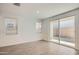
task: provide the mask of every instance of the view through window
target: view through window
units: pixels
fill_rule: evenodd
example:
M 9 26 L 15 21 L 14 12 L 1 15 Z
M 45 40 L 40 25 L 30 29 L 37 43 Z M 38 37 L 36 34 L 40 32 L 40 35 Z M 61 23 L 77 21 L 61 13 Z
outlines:
M 50 22 L 50 40 L 57 43 L 63 44 L 68 46 L 75 47 L 75 17 L 73 15 L 72 17 L 68 17 L 61 19 L 53 21 Z

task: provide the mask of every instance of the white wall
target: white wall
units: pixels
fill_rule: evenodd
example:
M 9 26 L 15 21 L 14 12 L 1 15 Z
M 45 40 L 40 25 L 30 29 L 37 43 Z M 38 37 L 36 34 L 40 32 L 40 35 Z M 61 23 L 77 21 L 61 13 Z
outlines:
M 49 20 L 44 20 L 46 21 L 42 21 L 42 39 L 45 40 L 49 40 L 50 39 L 49 35 L 50 37 L 50 30 L 49 32 L 50 27 L 50 23 Z
M 16 12 L 18 10 L 12 9 L 10 7 L 6 8 L 8 7 L 4 8 L 6 7 L 2 7 L 2 10 L 0 12 L 0 47 L 12 45 L 18 44 L 26 42 L 30 42 L 40 40 L 40 36 L 39 33 L 36 32 L 36 28 L 34 27 L 37 25 L 35 25 L 37 21 L 37 17 L 36 19 L 33 15 L 27 15 L 27 13 L 24 13 L 23 15 L 19 13 Z M 10 17 L 17 18 L 18 24 L 18 34 L 14 35 L 6 35 L 5 28 L 5 23 L 4 25 L 5 19 L 4 21 L 5 17 Z M 15 12 L 15 13 L 11 11 L 8 11 L 8 9 L 11 10 L 15 11 Z M 6 9 L 6 10 L 5 11 L 5 9 Z

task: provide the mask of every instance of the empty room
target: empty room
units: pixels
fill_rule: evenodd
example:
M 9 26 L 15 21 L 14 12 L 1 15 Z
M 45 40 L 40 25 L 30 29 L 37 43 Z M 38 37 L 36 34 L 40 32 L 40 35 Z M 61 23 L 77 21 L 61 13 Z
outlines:
M 0 55 L 78 55 L 79 53 L 79 3 L 0 3 Z

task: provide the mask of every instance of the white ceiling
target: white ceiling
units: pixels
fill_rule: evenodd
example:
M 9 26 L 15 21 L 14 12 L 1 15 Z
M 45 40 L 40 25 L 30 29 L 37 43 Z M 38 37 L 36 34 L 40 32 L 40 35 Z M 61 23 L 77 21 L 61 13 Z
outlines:
M 0 10 L 1 12 L 10 13 L 20 14 L 25 16 L 28 15 L 32 15 L 38 18 L 44 18 L 52 16 L 65 12 L 79 7 L 79 4 L 77 3 L 68 3 L 70 4 L 66 3 L 61 4 L 63 3 L 21 3 L 21 6 L 20 7 L 16 6 L 11 3 L 1 3 L 0 6 Z M 39 14 L 35 13 L 38 11 L 39 11 Z

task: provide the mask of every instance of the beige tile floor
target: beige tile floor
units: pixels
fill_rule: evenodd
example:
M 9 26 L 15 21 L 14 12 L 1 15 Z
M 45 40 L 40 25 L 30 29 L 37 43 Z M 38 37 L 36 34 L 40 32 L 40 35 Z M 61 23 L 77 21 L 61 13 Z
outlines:
M 3 47 L 0 48 L 0 55 L 74 55 L 79 54 L 78 52 L 79 52 L 79 51 L 76 51 L 76 50 L 68 47 L 56 44 L 51 42 L 41 41 L 37 41 L 33 42 L 21 44 L 11 46 Z

